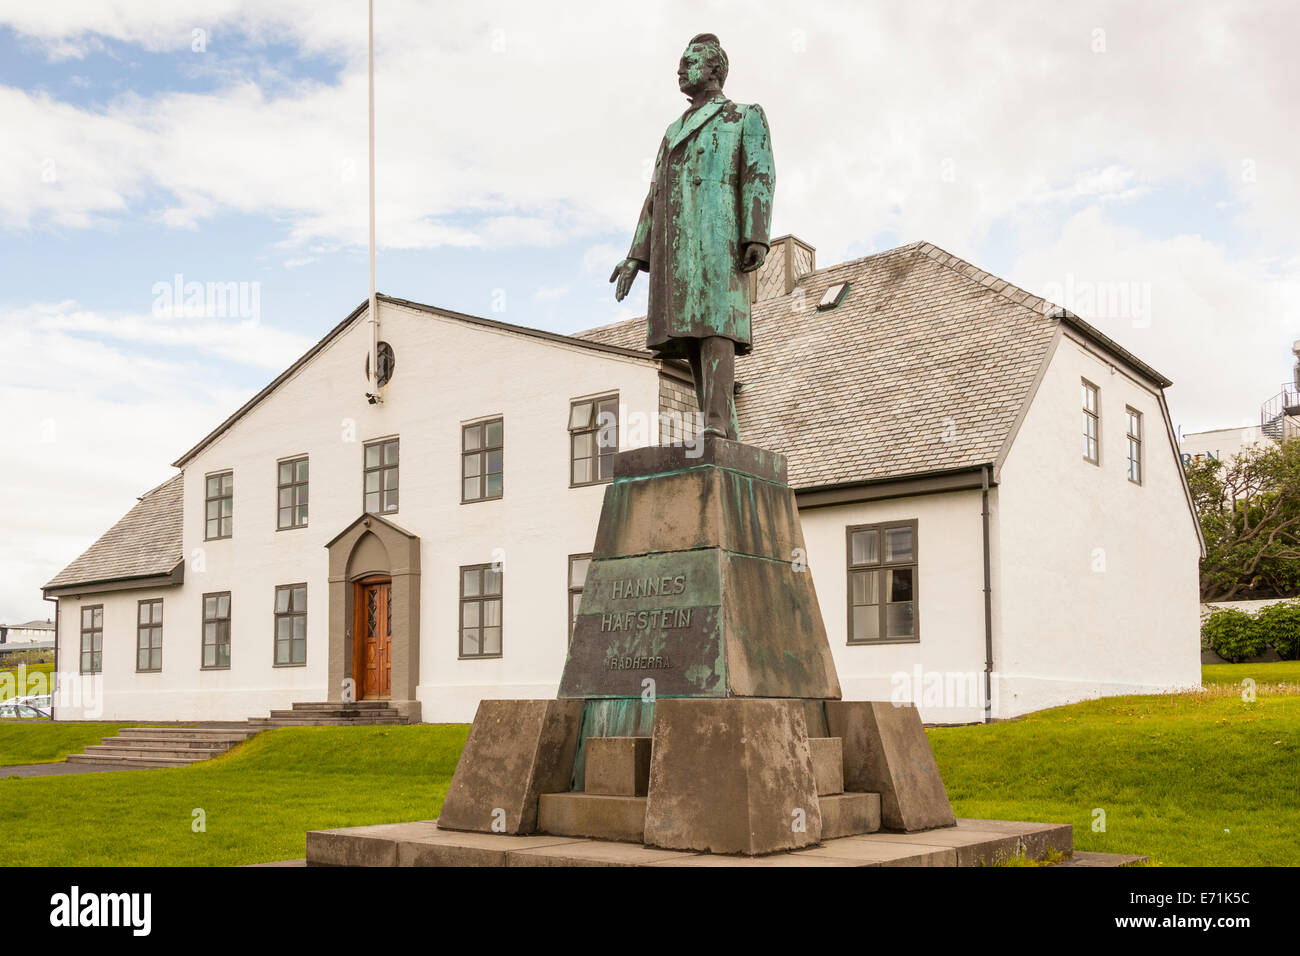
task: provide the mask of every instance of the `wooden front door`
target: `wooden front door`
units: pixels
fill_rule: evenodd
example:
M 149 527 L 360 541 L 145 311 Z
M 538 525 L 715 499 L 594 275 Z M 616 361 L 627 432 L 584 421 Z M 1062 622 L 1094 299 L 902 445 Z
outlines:
M 354 658 L 359 699 L 388 699 L 391 694 L 391 581 L 367 581 L 358 585 L 356 597 L 356 641 Z

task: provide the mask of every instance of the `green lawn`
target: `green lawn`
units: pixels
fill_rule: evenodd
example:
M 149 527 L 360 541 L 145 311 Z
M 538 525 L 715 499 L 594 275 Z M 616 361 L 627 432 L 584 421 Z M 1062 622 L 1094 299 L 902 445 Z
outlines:
M 402 727 L 290 728 L 267 731 L 212 760 L 184 768 L 0 780 L 0 858 L 8 865 L 231 865 L 302 857 L 306 830 L 436 817 L 469 729 L 463 725 L 418 725 Z M 195 810 L 203 810 L 207 832 L 192 832 Z
M 44 719 L 22 720 L 0 719 L 0 766 L 54 762 L 61 760 L 69 753 L 81 753 L 87 745 L 99 743 L 104 737 L 117 735 L 119 728 L 136 724 L 98 723 L 58 723 Z
M 1153 863 L 1171 865 L 1300 865 L 1296 836 L 1300 829 L 1300 806 L 1294 797 L 1300 773 L 1300 693 L 1293 684 L 1284 693 L 1258 682 L 1255 702 L 1243 701 L 1235 672 L 1226 672 L 1223 683 L 1210 683 L 1204 693 L 1111 698 L 1058 708 L 994 725 L 932 729 L 929 738 L 958 816 L 1073 823 L 1076 849 L 1147 854 Z M 1095 809 L 1104 811 L 1105 832 L 1093 831 Z M 1244 676 L 1273 665 L 1236 665 Z
M 1300 688 L 1300 660 L 1249 664 L 1223 664 L 1202 666 L 1203 682 L 1207 684 L 1233 684 L 1239 686 L 1244 679 L 1251 678 L 1258 684 L 1289 684 Z
M 993 725 L 932 729 L 929 734 L 958 816 L 1073 823 L 1077 849 L 1147 854 L 1155 863 L 1171 865 L 1297 864 L 1300 809 L 1293 795 L 1300 772 L 1300 696 L 1286 664 L 1206 667 L 1208 689 L 1203 693 L 1107 699 L 1072 705 Z M 185 768 L 0 781 L 0 844 L 7 864 L 225 865 L 301 857 L 306 830 L 436 817 L 468 730 L 464 725 L 419 725 L 410 727 L 294 728 L 264 732 L 217 759 Z M 87 726 L 41 723 L 2 728 L 16 739 Z M 1254 702 L 1241 700 L 1239 681 L 1248 675 L 1257 682 Z M 195 809 L 205 812 L 206 833 L 190 829 Z M 1105 833 L 1092 830 L 1095 808 L 1105 810 Z M 30 738 L 20 745 L 27 754 L 38 748 Z

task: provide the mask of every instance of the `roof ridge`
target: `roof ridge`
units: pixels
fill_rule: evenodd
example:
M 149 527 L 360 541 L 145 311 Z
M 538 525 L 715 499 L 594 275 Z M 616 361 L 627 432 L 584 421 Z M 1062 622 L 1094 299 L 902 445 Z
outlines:
M 1065 310 L 1061 307 L 969 262 L 928 241 L 924 241 L 916 244 L 922 254 L 974 282 L 992 290 L 1013 302 L 1048 318 L 1061 318 L 1050 313 Z
M 924 244 L 924 240 L 918 240 L 906 244 L 875 252 L 850 260 L 846 260 L 806 272 L 798 276 L 795 281 L 796 285 L 811 276 L 817 276 L 839 268 L 859 265 L 870 260 L 913 249 Z
M 810 277 L 817 276 L 837 269 L 859 265 L 873 259 L 910 250 L 925 244 L 922 239 L 913 242 L 872 253 L 850 260 L 846 260 L 801 274 L 794 280 L 797 286 Z M 619 328 L 633 322 L 645 321 L 646 315 L 640 315 L 584 329 L 570 334 L 576 337 L 581 337 Z M 770 298 L 781 298 L 785 296 L 774 296 Z M 784 295 L 793 295 L 793 291 Z

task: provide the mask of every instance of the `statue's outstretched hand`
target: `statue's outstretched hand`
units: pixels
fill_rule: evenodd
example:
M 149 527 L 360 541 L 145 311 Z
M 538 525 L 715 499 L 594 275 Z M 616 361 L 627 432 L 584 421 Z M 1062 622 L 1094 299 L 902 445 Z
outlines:
M 622 301 L 627 295 L 640 268 L 639 263 L 633 259 L 624 259 L 614 268 L 609 281 L 612 283 L 617 282 L 615 293 L 616 301 Z
M 741 272 L 751 272 L 761 267 L 765 259 L 767 248 L 761 243 L 751 242 L 746 244 L 743 254 L 741 266 Z

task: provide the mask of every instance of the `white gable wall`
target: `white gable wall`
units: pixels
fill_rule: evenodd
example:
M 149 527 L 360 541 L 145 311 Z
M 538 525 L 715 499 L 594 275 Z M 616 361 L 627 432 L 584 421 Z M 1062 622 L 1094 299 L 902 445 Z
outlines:
M 1000 473 L 998 534 L 1000 634 L 995 655 L 997 714 L 1005 717 L 1077 700 L 1122 693 L 1148 693 L 1199 686 L 1198 562 L 1200 545 L 1182 484 L 1181 465 L 1171 443 L 1156 389 L 1067 334 L 1062 337 Z M 1081 381 L 1084 377 L 1100 388 L 1100 467 L 1083 460 Z M 1143 413 L 1145 474 L 1141 486 L 1127 479 L 1125 406 Z
M 422 539 L 420 692 L 426 721 L 468 719 L 482 696 L 553 696 L 567 643 L 567 554 L 590 551 L 605 485 L 569 489 L 569 399 L 618 390 L 624 408 L 622 445 L 648 444 L 657 432 L 632 429 L 631 412 L 658 414 L 658 372 L 652 363 L 442 318 L 391 303 L 380 303 L 381 337 L 395 348 L 396 367 L 384 405 L 364 401 L 368 326 L 361 321 L 341 335 L 186 466 L 184 500 L 185 583 L 165 592 L 164 665 L 162 674 L 134 673 L 135 630 L 129 615 L 141 593 L 121 592 L 92 599 L 106 604 L 104 718 L 241 719 L 300 701 L 327 699 L 328 623 L 327 542 L 362 513 L 363 444 L 371 439 L 400 436 L 399 512 L 384 517 Z M 498 660 L 458 661 L 458 567 L 494 561 L 496 548 L 504 559 L 504 657 Z M 460 504 L 461 422 L 504 416 L 504 499 Z M 307 666 L 273 667 L 274 586 L 308 582 Z M 303 454 L 310 455 L 310 516 L 307 528 L 276 531 L 277 460 Z M 220 591 L 232 592 L 232 648 L 230 670 L 200 670 L 202 594 Z M 204 541 L 204 476 L 234 470 L 234 538 Z M 65 601 L 61 666 L 68 672 L 77 646 L 74 606 Z
M 633 413 L 652 423 L 658 407 L 658 372 L 653 363 L 464 323 L 381 302 L 382 336 L 396 351 L 396 371 L 384 405 L 367 405 L 362 372 L 370 333 L 364 322 L 345 332 L 187 465 L 184 498 L 185 583 L 164 591 L 163 673 L 135 674 L 135 602 L 153 592 L 126 591 L 61 601 L 60 665 L 65 674 L 76 670 L 80 605 L 104 603 L 104 701 L 93 713 L 64 705 L 59 716 L 140 719 L 240 719 L 327 696 L 328 608 L 326 543 L 361 513 L 363 442 L 396 434 L 401 439 L 400 510 L 386 518 L 422 539 L 419 696 L 425 721 L 469 721 L 480 699 L 554 696 L 567 644 L 567 555 L 591 551 L 605 485 L 570 489 L 567 422 L 570 400 L 617 390 L 621 395 L 624 448 L 656 441 L 656 428 L 637 428 Z M 995 715 L 1004 717 L 1099 694 L 1154 691 L 1198 683 L 1197 542 L 1156 394 L 1064 337 L 1059 344 L 991 495 L 994 608 Z M 979 490 L 806 509 L 802 514 L 809 561 L 846 699 L 913 699 L 928 722 L 981 720 L 984 659 L 983 544 Z M 901 519 L 918 520 L 919 643 L 847 645 L 846 527 Z M 502 659 L 458 660 L 459 567 L 505 559 Z M 460 424 L 497 415 L 505 417 L 505 496 L 493 502 L 460 504 Z M 273 667 L 273 605 L 275 585 L 308 582 L 307 666 Z M 302 453 L 310 456 L 310 524 L 304 529 L 276 531 L 276 462 Z M 228 671 L 200 671 L 202 594 L 232 592 L 232 663 Z M 204 475 L 230 468 L 235 472 L 234 539 L 203 541 Z M 1102 467 L 1081 460 L 1080 376 L 1101 386 Z M 1128 403 L 1144 413 L 1146 481 L 1140 488 L 1126 479 L 1123 410 Z M 1104 550 L 1105 571 L 1092 571 L 1097 547 Z
M 801 510 L 800 515 L 816 589 L 844 699 L 912 701 L 926 722 L 961 723 L 983 719 L 984 625 L 982 504 L 979 490 L 934 494 Z M 848 645 L 848 562 L 846 528 L 897 520 L 917 520 L 917 583 L 919 642 Z

